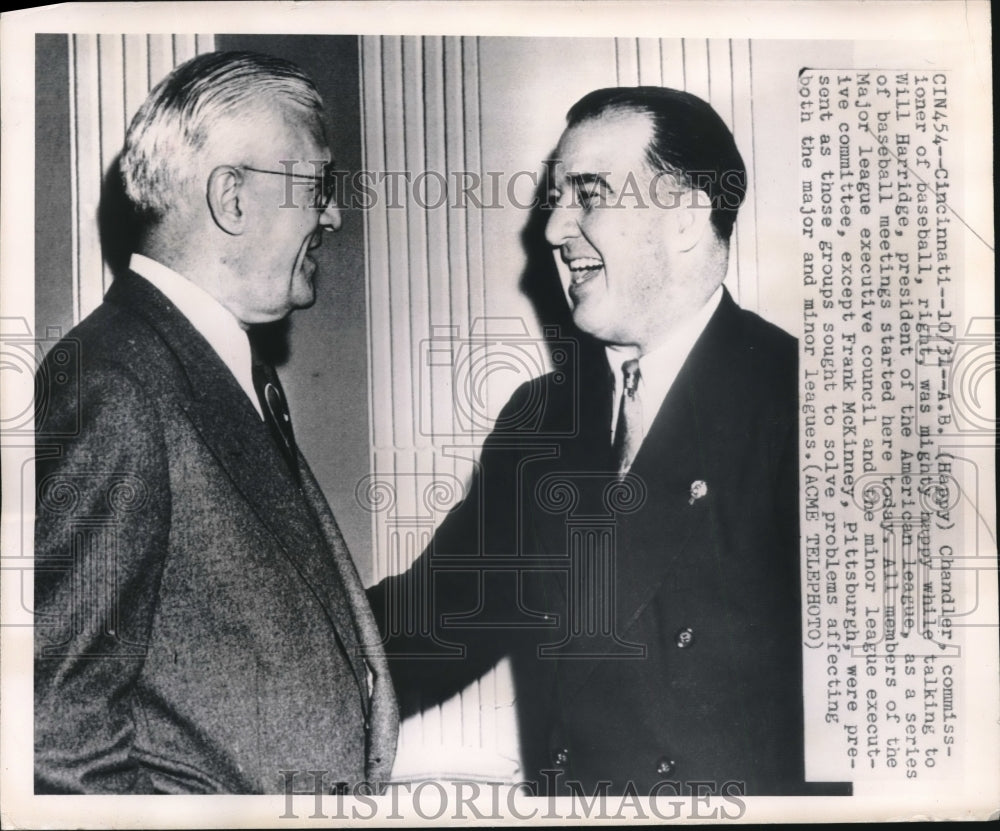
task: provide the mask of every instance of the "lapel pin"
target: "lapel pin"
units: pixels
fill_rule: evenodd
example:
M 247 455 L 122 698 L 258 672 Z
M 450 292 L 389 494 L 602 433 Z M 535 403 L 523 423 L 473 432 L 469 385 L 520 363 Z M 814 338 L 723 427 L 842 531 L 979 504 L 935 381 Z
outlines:
M 708 487 L 706 482 L 702 480 L 696 480 L 690 484 L 690 492 L 689 505 L 693 505 L 696 500 L 700 499 L 706 495 L 708 491 Z

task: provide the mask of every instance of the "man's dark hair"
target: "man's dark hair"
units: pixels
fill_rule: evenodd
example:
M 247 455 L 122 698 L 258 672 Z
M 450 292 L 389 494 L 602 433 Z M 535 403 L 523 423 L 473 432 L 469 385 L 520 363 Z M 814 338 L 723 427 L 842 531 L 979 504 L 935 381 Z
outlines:
M 653 134 L 646 152 L 647 160 L 654 170 L 675 175 L 687 186 L 704 191 L 709 196 L 712 206 L 711 221 L 721 241 L 729 241 L 738 210 L 746 194 L 746 169 L 730 130 L 710 105 L 692 94 L 666 87 L 638 86 L 599 89 L 584 96 L 568 111 L 567 120 L 569 127 L 606 114 L 635 112 L 647 115 L 652 122 Z

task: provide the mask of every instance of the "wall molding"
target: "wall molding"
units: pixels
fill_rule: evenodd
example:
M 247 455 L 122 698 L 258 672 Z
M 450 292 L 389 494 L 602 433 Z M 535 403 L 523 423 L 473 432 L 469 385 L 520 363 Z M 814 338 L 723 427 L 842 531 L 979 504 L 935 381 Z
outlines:
M 98 228 L 98 210 L 104 178 L 122 148 L 127 126 L 152 87 L 176 66 L 194 55 L 214 50 L 214 35 L 109 35 L 69 34 L 69 60 L 71 175 L 73 323 L 77 323 L 100 304 L 113 276 L 103 258 Z

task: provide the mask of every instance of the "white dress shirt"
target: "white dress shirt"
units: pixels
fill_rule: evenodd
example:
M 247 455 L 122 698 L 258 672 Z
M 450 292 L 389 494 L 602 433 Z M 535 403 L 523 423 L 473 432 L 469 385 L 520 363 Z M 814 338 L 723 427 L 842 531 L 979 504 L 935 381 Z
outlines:
M 642 404 L 642 438 L 646 436 L 662 404 L 693 347 L 720 303 L 723 295 L 723 289 L 720 285 L 702 308 L 673 331 L 666 340 L 650 353 L 639 356 L 635 347 L 606 346 L 606 356 L 615 381 L 614 403 L 610 428 L 612 444 L 617 424 L 619 406 L 624 384 L 622 365 L 626 360 L 638 357 L 640 376 L 637 392 Z
M 205 339 L 232 373 L 260 416 L 264 418 L 253 382 L 251 350 L 247 333 L 233 314 L 207 292 L 188 279 L 164 265 L 141 254 L 133 253 L 130 262 L 130 269 L 147 280 L 167 297 Z

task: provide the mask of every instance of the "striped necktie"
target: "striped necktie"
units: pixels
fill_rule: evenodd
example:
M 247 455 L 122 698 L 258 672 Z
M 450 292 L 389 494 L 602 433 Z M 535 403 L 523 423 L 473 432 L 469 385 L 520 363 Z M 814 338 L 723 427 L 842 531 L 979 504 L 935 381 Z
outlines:
M 276 372 L 273 367 L 262 361 L 254 354 L 252 365 L 252 378 L 264 417 L 274 440 L 294 477 L 298 480 L 297 450 L 287 402 Z
M 617 470 L 619 478 L 623 478 L 633 463 L 643 437 L 643 427 L 642 404 L 638 391 L 638 384 L 641 376 L 638 359 L 629 359 L 622 364 L 623 380 L 623 389 L 619 405 L 617 422 L 613 446 Z

